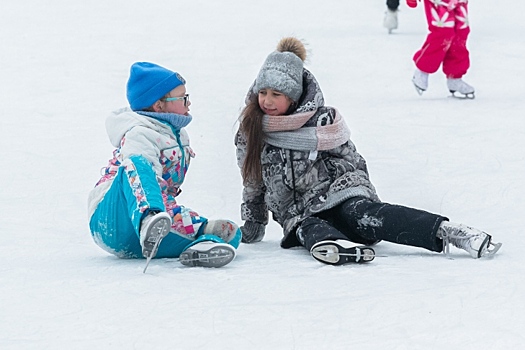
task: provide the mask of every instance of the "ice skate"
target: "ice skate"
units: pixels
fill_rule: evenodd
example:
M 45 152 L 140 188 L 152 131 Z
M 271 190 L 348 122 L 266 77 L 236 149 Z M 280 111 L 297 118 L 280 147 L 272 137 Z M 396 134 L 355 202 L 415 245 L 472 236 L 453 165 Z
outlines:
M 169 233 L 171 226 L 171 217 L 165 212 L 161 212 L 157 213 L 151 213 L 142 220 L 140 232 L 140 242 L 142 249 L 142 254 L 147 260 L 144 272 L 145 272 L 152 258 L 154 258 L 158 250 L 161 240 Z
M 470 99 L 474 99 L 475 97 L 474 92 L 475 94 L 475 92 L 474 88 L 470 85 L 466 83 L 461 79 L 459 79 L 447 78 L 447 87 L 454 97 L 461 98 Z M 456 91 L 459 95 L 455 95 Z
M 183 265 L 193 267 L 199 266 L 202 267 L 214 267 L 216 268 L 224 266 L 228 264 L 234 259 L 236 254 L 235 250 L 231 245 L 224 243 L 218 243 L 210 241 L 204 241 L 193 245 L 180 254 L 179 260 Z
M 502 243 L 492 243 L 492 237 L 487 233 L 465 225 L 452 223 L 445 221 L 443 221 L 438 230 L 437 237 L 443 240 L 444 251 L 448 256 L 449 252 L 449 244 L 466 251 L 475 259 L 485 256 L 493 256 L 501 247 Z
M 399 11 L 393 11 L 389 9 L 385 12 L 384 22 L 383 20 L 383 26 L 387 29 L 389 34 L 391 34 L 393 30 L 398 28 L 398 21 L 397 12 Z
M 422 95 L 423 92 L 427 90 L 428 86 L 428 80 L 429 74 L 422 71 L 416 68 L 416 69 L 413 76 L 412 81 L 415 87 L 418 94 Z
M 325 264 L 340 265 L 353 262 L 358 263 L 371 262 L 375 257 L 375 251 L 371 248 L 364 245 L 355 243 L 345 240 L 339 240 L 331 241 L 327 240 L 316 243 L 310 250 L 311 255 L 317 260 Z

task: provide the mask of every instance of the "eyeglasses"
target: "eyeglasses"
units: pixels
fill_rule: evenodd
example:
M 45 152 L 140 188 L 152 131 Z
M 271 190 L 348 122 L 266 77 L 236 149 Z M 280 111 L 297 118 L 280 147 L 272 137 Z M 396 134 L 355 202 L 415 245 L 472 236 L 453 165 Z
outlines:
M 187 107 L 189 102 L 189 94 L 185 94 L 184 96 L 180 97 L 169 97 L 162 100 L 166 102 L 181 100 L 185 100 L 183 102 L 185 107 Z

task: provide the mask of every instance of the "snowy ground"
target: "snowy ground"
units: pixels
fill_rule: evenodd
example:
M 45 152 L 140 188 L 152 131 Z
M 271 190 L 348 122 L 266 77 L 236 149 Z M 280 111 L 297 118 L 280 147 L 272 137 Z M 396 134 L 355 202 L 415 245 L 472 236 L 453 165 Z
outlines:
M 465 101 L 449 98 L 442 72 L 431 76 L 429 91 L 420 98 L 411 85 L 412 55 L 425 39 L 426 29 L 422 5 L 412 11 L 402 3 L 399 29 L 390 36 L 381 26 L 385 1 L 201 1 L 34 1 L 5 1 L 0 6 L 0 101 L 3 112 L 0 120 L 1 180 L 0 307 L 0 348 L 5 349 L 183 349 L 516 349 L 525 342 L 524 256 L 521 252 L 525 208 L 525 136 L 523 2 L 478 0 L 470 3 L 472 67 L 465 79 L 477 88 L 476 100 Z M 87 195 L 112 152 L 103 123 L 109 112 L 126 104 L 125 89 L 129 66 L 135 61 L 149 60 L 178 71 L 187 79 L 194 119 L 188 128 L 196 154 L 179 202 L 210 218 L 230 218 L 239 222 L 241 184 L 232 141 L 244 95 L 262 63 L 281 37 L 291 35 L 305 39 L 311 52 L 308 64 L 323 88 L 328 104 L 338 107 L 351 128 L 353 140 L 369 164 L 372 179 L 383 201 L 413 206 L 489 231 L 504 247 L 493 260 L 475 260 L 455 249 L 451 259 L 426 251 L 384 243 L 376 247 L 377 253 L 385 256 L 368 265 L 335 267 L 318 264 L 302 249 L 279 249 L 280 228 L 272 223 L 263 242 L 239 247 L 237 260 L 222 269 L 183 268 L 176 260 L 155 260 L 143 275 L 144 260 L 120 260 L 106 254 L 92 242 L 88 228 L 86 210 Z

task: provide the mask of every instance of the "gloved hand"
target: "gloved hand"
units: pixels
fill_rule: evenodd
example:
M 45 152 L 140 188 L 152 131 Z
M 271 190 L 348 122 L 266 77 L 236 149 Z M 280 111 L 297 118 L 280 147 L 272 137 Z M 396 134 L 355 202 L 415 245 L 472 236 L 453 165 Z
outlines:
M 412 8 L 415 8 L 417 6 L 417 2 L 421 0 L 406 0 L 407 5 Z
M 246 221 L 240 228 L 242 232 L 242 243 L 251 243 L 260 242 L 263 238 L 265 234 L 265 225 L 257 222 L 250 221 Z

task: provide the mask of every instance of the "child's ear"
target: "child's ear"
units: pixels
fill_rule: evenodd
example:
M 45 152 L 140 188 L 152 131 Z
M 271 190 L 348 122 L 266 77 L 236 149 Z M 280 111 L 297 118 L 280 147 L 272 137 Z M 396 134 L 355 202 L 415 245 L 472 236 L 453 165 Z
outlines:
M 161 101 L 159 100 L 157 101 L 152 105 L 152 110 L 153 108 L 154 112 L 162 112 L 162 108 L 163 106 Z

